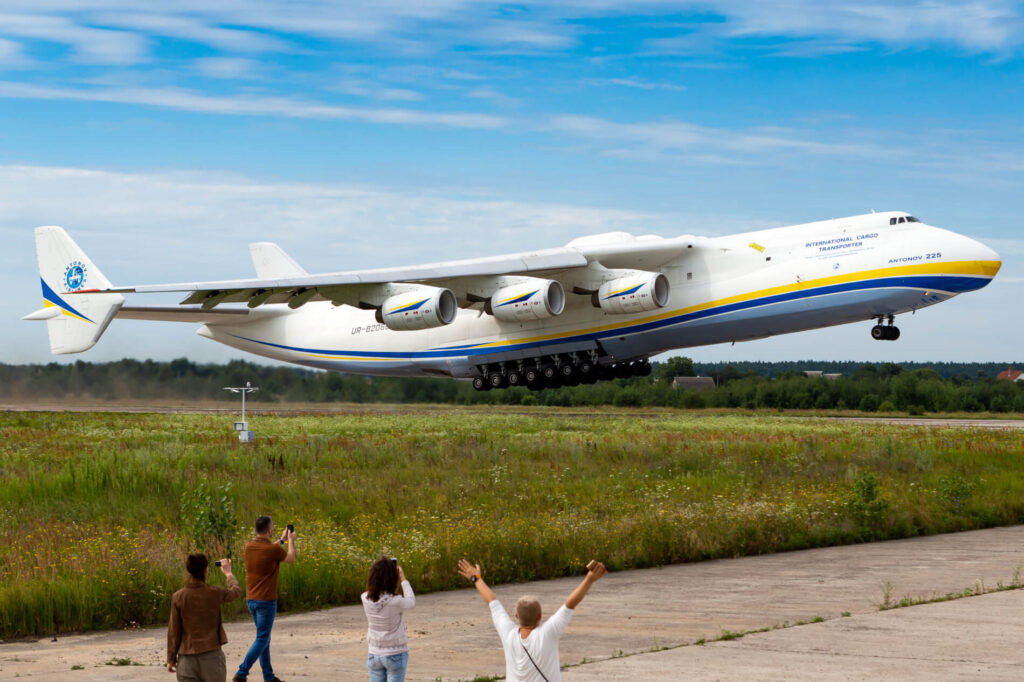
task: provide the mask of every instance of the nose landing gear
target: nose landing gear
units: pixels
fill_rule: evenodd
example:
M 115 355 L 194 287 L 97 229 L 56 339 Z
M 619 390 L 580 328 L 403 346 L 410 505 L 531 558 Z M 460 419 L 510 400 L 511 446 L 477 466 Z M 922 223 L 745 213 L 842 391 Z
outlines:
M 871 330 L 871 335 L 874 340 L 883 340 L 896 341 L 900 336 L 900 329 L 894 325 L 894 315 L 889 315 L 887 319 L 887 324 L 883 324 L 883 316 L 879 316 L 878 323 Z

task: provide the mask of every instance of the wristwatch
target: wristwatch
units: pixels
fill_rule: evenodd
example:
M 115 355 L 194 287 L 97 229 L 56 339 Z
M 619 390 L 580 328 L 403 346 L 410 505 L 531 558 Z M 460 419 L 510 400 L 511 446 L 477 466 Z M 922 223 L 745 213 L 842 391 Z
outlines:
M 478 580 L 480 576 L 474 575 L 472 576 L 470 576 L 470 578 L 471 582 L 475 584 Z

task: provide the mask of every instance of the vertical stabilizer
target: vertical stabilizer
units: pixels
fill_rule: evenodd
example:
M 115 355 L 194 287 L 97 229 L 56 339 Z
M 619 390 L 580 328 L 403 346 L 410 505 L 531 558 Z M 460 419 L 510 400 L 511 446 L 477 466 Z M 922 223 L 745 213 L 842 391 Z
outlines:
M 123 303 L 123 297 L 118 294 L 91 293 L 74 294 L 70 292 L 111 288 L 110 282 L 62 228 L 55 226 L 35 227 L 35 238 L 44 307 L 23 319 L 46 320 L 51 352 L 55 354 L 77 353 L 87 350 L 97 342 Z

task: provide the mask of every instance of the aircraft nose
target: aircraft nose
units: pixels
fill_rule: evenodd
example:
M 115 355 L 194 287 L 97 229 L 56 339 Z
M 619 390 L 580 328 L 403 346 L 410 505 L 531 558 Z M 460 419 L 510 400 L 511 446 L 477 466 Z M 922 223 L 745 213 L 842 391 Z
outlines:
M 994 250 L 981 242 L 969 238 L 965 238 L 967 243 L 965 250 L 966 259 L 974 261 L 984 266 L 991 271 L 990 276 L 994 276 L 998 272 L 1001 267 L 1002 263 L 1000 255 Z
M 990 247 L 976 240 L 962 236 L 957 246 L 958 260 L 964 261 L 969 271 L 973 283 L 967 290 L 979 289 L 985 287 L 998 272 L 1002 264 L 1000 255 Z

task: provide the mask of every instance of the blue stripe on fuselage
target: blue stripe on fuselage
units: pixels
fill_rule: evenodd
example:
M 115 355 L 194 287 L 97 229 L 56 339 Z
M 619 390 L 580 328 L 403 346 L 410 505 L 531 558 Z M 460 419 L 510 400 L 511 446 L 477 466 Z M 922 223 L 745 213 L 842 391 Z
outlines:
M 416 359 L 486 355 L 503 352 L 530 349 L 549 345 L 600 339 L 609 336 L 619 336 L 647 331 L 709 317 L 802 298 L 808 298 L 851 291 L 887 288 L 913 288 L 953 293 L 969 291 L 982 287 L 989 282 L 990 278 L 963 276 L 910 276 L 873 279 L 796 291 L 739 302 L 610 330 L 584 333 L 537 341 L 520 343 L 512 342 L 501 346 L 476 344 L 465 346 L 454 346 L 424 351 L 403 351 L 399 352 L 373 351 L 325 350 L 290 346 L 234 335 L 238 339 L 286 350 L 323 355 L 349 356 L 356 358 Z

